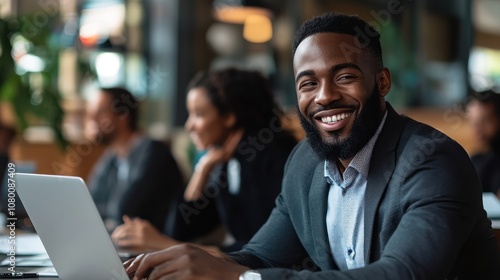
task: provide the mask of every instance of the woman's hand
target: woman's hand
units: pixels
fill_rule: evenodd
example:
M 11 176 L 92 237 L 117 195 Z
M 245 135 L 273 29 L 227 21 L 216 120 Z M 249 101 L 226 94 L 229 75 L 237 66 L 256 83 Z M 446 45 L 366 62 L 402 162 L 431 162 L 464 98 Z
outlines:
M 124 223 L 115 229 L 111 236 L 114 243 L 119 246 L 122 247 L 132 248 L 140 250 L 155 250 L 164 249 L 180 243 L 180 242 L 170 238 L 162 233 L 152 225 L 149 221 L 138 218 L 130 218 L 124 215 L 123 219 Z
M 194 201 L 199 199 L 202 197 L 203 191 L 212 170 L 215 165 L 228 161 L 234 153 L 243 136 L 244 131 L 242 128 L 231 133 L 221 147 L 214 148 L 210 148 L 205 155 L 202 156 L 197 164 L 192 176 L 186 188 L 184 195 L 184 199 L 187 201 Z

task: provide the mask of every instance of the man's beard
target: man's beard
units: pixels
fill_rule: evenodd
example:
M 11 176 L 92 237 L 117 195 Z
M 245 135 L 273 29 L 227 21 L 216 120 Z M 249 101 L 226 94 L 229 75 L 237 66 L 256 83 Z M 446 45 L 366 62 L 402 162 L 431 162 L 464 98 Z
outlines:
M 377 130 L 381 119 L 382 111 L 377 87 L 375 86 L 372 94 L 367 101 L 364 108 L 359 114 L 354 116 L 354 123 L 350 134 L 346 139 L 342 140 L 339 132 L 331 132 L 329 137 L 337 137 L 338 141 L 331 143 L 324 141 L 311 116 L 309 120 L 304 117 L 298 109 L 297 111 L 301 124 L 306 133 L 310 145 L 320 158 L 333 161 L 339 159 L 349 159 L 355 156 L 368 142 Z M 331 104 L 321 109 L 324 110 L 339 107 L 338 105 Z
M 115 134 L 117 133 L 114 131 L 106 133 L 99 129 L 98 131 L 94 131 L 91 135 L 88 136 L 90 141 L 95 145 L 98 145 L 107 146 L 113 142 L 116 137 Z

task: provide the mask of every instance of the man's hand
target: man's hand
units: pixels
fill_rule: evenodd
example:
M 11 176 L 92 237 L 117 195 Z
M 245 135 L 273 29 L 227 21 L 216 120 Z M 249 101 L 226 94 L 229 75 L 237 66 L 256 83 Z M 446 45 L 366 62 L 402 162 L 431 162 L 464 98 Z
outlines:
M 181 244 L 156 252 L 141 255 L 124 263 L 127 273 L 134 276 L 133 279 L 138 280 L 146 278 L 150 280 L 185 279 L 183 280 L 193 279 L 237 280 L 240 274 L 249 269 L 234 262 L 227 257 L 220 255 L 217 258 L 199 247 L 187 244 Z
M 228 161 L 232 156 L 242 138 L 244 133 L 244 129 L 238 129 L 230 134 L 224 143 L 221 147 L 213 147 L 207 150 L 206 154 L 201 157 L 188 184 L 184 193 L 184 197 L 186 201 L 194 201 L 201 198 L 203 194 L 203 190 L 212 170 L 215 165 Z
M 115 229 L 111 236 L 114 243 L 119 246 L 122 247 L 132 248 L 140 250 L 155 250 L 164 249 L 180 243 L 163 234 L 150 223 L 149 221 L 138 218 L 130 218 L 124 215 L 123 219 L 124 223 Z

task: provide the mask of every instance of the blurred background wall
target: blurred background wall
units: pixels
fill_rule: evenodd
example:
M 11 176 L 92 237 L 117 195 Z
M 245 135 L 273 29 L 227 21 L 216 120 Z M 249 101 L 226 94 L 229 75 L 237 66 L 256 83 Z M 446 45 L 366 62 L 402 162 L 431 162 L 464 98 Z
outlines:
M 131 90 L 141 102 L 141 127 L 148 135 L 171 142 L 174 152 L 189 173 L 188 157 L 190 145 L 182 127 L 187 115 L 185 107 L 185 90 L 189 79 L 199 71 L 231 66 L 260 70 L 271 79 L 277 99 L 289 113 L 292 125 L 302 135 L 294 120 L 295 100 L 292 65 L 291 44 L 294 32 L 303 21 L 327 11 L 336 11 L 359 15 L 381 32 L 385 65 L 393 72 L 393 87 L 388 99 L 399 111 L 436 127 L 457 140 L 470 152 L 474 148 L 463 115 L 462 105 L 470 92 L 500 87 L 500 1 L 492 0 L 353 0 L 349 1 L 331 0 L 63 0 L 0 0 L 0 98 L 0 123 L 15 127 L 19 131 L 11 150 L 13 160 L 35 162 L 39 173 L 80 175 L 85 178 L 102 148 L 84 137 L 83 130 L 85 102 L 99 86 L 124 86 Z

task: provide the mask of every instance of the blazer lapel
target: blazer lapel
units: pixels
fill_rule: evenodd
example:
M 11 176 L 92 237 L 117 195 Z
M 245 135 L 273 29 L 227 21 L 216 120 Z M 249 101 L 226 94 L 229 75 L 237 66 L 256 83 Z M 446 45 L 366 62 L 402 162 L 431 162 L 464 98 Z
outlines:
M 365 264 L 370 263 L 370 258 L 373 236 L 373 229 L 376 215 L 380 201 L 391 177 L 395 167 L 396 148 L 403 125 L 403 118 L 397 114 L 391 106 L 387 103 L 388 114 L 383 128 L 377 140 L 371 157 L 370 166 L 365 194 L 364 225 L 364 248 Z
M 337 265 L 334 263 L 330 248 L 326 225 L 326 218 L 329 186 L 324 176 L 324 161 L 320 161 L 316 167 L 312 178 L 309 196 L 310 214 L 310 218 L 313 236 L 314 236 L 315 251 L 316 257 L 314 258 L 317 265 L 321 267 L 322 270 L 329 269 L 338 269 Z

